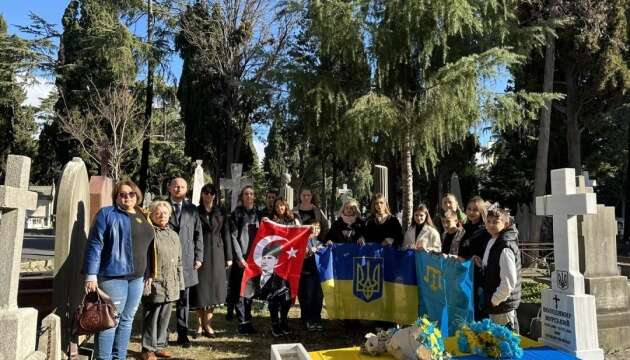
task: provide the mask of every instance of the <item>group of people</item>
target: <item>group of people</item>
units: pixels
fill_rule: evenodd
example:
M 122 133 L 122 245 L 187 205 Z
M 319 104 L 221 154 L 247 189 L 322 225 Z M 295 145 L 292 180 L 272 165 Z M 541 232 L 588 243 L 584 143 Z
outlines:
M 176 305 L 177 345 L 190 348 L 189 331 L 189 314 L 193 309 L 197 316 L 197 325 L 193 336 L 215 337 L 212 325 L 213 310 L 220 305 L 227 305 L 227 320 L 237 317 L 239 334 L 254 334 L 256 330 L 252 324 L 252 298 L 241 294 L 241 282 L 248 257 L 261 221 L 266 218 L 283 225 L 309 225 L 313 228 L 299 281 L 298 295 L 302 324 L 310 331 L 322 330 L 321 312 L 323 307 L 323 294 L 314 255 L 319 248 L 337 243 L 377 243 L 403 250 L 427 251 L 464 260 L 472 259 L 475 264 L 475 318 L 489 317 L 494 321 L 519 331 L 515 311 L 520 300 L 520 256 L 517 244 L 518 234 L 507 211 L 497 207 L 489 208 L 483 199 L 475 197 L 468 202 L 465 212 L 461 210 L 455 196 L 448 194 L 443 197 L 441 214 L 435 225 L 426 206 L 420 205 L 414 209 L 412 224 L 404 232 L 398 219 L 390 212 L 386 198 L 379 193 L 373 197 L 367 218 L 362 217 L 357 200 L 347 198 L 330 226 L 323 211 L 316 205 L 313 192 L 308 188 L 301 189 L 299 205 L 292 209 L 286 200 L 273 191 L 266 192 L 266 209 L 257 209 L 255 189 L 246 185 L 240 192 L 238 206 L 229 215 L 217 204 L 217 189 L 210 183 L 202 187 L 198 207 L 187 199 L 188 187 L 184 178 L 174 178 L 169 185 L 169 200 L 154 201 L 147 210 L 140 207 L 143 195 L 138 187 L 129 179 L 116 184 L 112 197 L 114 205 L 102 208 L 97 214 L 90 230 L 83 270 L 86 276 L 85 285 L 86 293 L 100 288 L 111 297 L 120 314 L 117 326 L 97 334 L 95 343 L 97 359 L 125 359 L 133 320 L 138 307 L 142 304 L 142 359 L 168 358 L 168 327 L 172 311 L 172 303 Z M 286 281 L 266 281 L 256 295 L 268 302 L 271 319 L 271 334 L 277 337 L 289 334 L 288 313 L 292 303 Z

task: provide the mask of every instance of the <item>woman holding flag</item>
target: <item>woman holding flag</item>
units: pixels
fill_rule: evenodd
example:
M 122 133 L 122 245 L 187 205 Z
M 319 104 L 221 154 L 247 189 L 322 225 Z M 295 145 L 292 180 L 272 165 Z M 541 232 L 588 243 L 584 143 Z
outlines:
M 228 301 L 236 304 L 236 312 L 239 323 L 237 331 L 241 334 L 253 334 L 257 332 L 251 323 L 251 311 L 252 299 L 246 297 L 240 296 L 241 283 L 244 271 L 248 266 L 246 261 L 255 238 L 259 227 L 260 215 L 255 206 L 255 194 L 254 189 L 251 185 L 247 185 L 241 191 L 239 195 L 240 204 L 232 213 L 230 217 L 229 226 L 230 233 L 233 249 L 233 260 L 235 264 L 231 268 L 230 273 Z

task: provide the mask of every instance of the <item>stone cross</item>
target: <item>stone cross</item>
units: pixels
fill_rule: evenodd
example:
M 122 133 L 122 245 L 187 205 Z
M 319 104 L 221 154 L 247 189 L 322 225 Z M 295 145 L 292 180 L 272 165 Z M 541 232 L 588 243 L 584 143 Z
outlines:
M 552 194 L 536 198 L 536 215 L 553 216 L 555 270 L 552 274 L 552 289 L 543 289 L 542 294 L 542 338 L 545 344 L 568 352 L 581 359 L 592 360 L 604 360 L 603 352 L 599 346 L 595 296 L 585 294 L 585 283 L 579 267 L 578 215 L 597 214 L 596 197 L 595 193 L 577 193 L 575 173 L 574 168 L 551 170 L 551 186 Z
M 552 194 L 536 198 L 536 214 L 543 216 L 553 216 L 553 227 L 555 270 L 552 274 L 552 286 L 554 290 L 570 294 L 584 294 L 584 279 L 579 270 L 579 251 L 577 221 L 577 215 L 590 214 L 595 214 L 597 210 L 595 193 L 576 193 L 575 170 L 570 168 L 551 170 L 551 186 Z
M 343 203 L 345 204 L 349 197 L 351 197 L 353 193 L 351 189 L 347 188 L 347 184 L 344 183 L 342 187 L 337 189 L 337 196 L 340 196 L 342 200 Z
M 232 178 L 229 179 L 225 178 L 220 178 L 220 190 L 229 190 L 231 193 L 231 212 L 237 207 L 238 203 L 238 197 L 241 190 L 244 186 L 253 184 L 251 179 L 242 176 L 242 164 L 238 163 L 233 163 L 235 164 L 231 164 L 231 174 Z
M 193 181 L 193 189 L 191 202 L 195 205 L 199 205 L 201 193 L 201 190 L 205 183 L 204 175 L 204 171 L 202 165 L 203 160 L 196 160 L 197 165 L 195 169 Z
M 17 298 L 22 249 L 26 210 L 35 210 L 37 203 L 37 193 L 28 191 L 31 159 L 24 156 L 9 155 L 7 159 L 5 185 L 0 186 L 0 209 L 2 213 L 2 218 L 0 222 L 0 289 L 0 309 L 17 309 Z

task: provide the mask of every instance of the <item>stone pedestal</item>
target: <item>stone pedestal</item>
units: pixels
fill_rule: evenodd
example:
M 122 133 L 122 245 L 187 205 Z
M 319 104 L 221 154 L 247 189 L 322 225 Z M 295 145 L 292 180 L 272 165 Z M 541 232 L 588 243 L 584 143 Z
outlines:
M 597 332 L 597 320 L 595 314 L 595 297 L 591 295 L 569 295 L 550 289 L 544 289 L 542 295 L 542 336 L 545 344 L 562 350 L 572 354 L 581 359 L 588 360 L 604 360 L 603 352 L 599 347 Z
M 46 359 L 51 360 L 62 360 L 61 339 L 61 321 L 60 317 L 54 314 L 50 314 L 42 320 L 41 333 L 38 343 L 38 350 L 46 355 Z
M 0 340 L 0 359 L 20 360 L 29 358 L 33 354 L 36 347 L 37 323 L 37 311 L 32 308 L 18 308 L 9 310 L 0 310 Z
M 617 231 L 614 207 L 609 207 L 599 204 L 597 210 L 597 215 L 584 215 L 578 217 L 578 237 L 580 248 L 580 270 L 584 273 L 585 283 L 585 292 L 595 296 L 596 302 L 598 331 L 600 344 L 607 349 L 623 349 L 630 348 L 630 290 L 627 277 L 619 275 L 617 259 L 616 237 Z M 587 187 L 583 191 L 593 190 Z

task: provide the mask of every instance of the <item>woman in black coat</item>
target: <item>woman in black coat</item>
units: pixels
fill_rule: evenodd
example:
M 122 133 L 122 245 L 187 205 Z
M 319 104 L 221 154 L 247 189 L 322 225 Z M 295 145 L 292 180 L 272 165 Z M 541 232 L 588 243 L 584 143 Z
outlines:
M 339 212 L 338 218 L 333 223 L 329 231 L 326 236 L 327 241 L 325 245 L 331 245 L 334 243 L 353 243 L 358 244 L 360 240 L 364 242 L 363 236 L 365 223 L 361 217 L 357 201 L 353 199 L 348 199 L 343 205 Z
M 227 228 L 226 217 L 215 201 L 216 195 L 216 187 L 211 184 L 205 184 L 201 191 L 201 199 L 198 208 L 203 231 L 204 253 L 203 266 L 198 270 L 199 284 L 193 288 L 191 296 L 191 307 L 196 309 L 199 320 L 197 335 L 203 334 L 208 337 L 214 337 L 214 331 L 210 325 L 214 308 L 224 303 L 227 294 L 226 283 L 226 267 L 230 266 L 232 261 L 231 241 L 225 241 Z
M 371 205 L 371 213 L 366 222 L 364 234 L 366 244 L 367 243 L 380 243 L 384 246 L 393 246 L 397 248 L 401 246 L 403 241 L 403 232 L 401 224 L 396 217 L 392 215 L 387 204 L 387 199 L 380 193 L 374 195 Z M 359 241 L 360 245 L 363 242 Z

